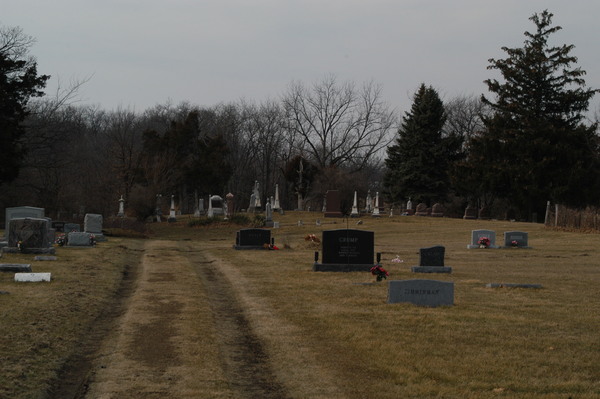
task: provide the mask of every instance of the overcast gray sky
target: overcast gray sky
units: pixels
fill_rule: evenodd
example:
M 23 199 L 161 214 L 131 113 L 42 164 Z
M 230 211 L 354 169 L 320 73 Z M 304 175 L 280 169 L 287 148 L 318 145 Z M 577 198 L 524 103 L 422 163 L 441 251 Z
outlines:
M 342 82 L 350 80 L 358 84 L 371 80 L 383 86 L 383 95 L 392 107 L 402 112 L 410 107 L 412 95 L 421 83 L 433 86 L 445 100 L 460 95 L 478 95 L 486 92 L 485 78 L 499 78 L 496 71 L 487 70 L 488 58 L 505 58 L 501 46 L 522 47 L 525 31 L 536 31 L 529 16 L 547 9 L 554 14 L 553 23 L 564 28 L 552 37 L 552 44 L 574 44 L 579 67 L 587 71 L 586 82 L 591 88 L 600 88 L 599 0 L 508 0 L 498 1 L 476 0 L 132 0 L 4 0 L 0 12 L 0 25 L 19 27 L 38 40 L 30 52 L 38 59 L 38 73 L 52 75 L 47 92 L 53 92 L 59 83 L 67 87 L 70 80 L 92 79 L 78 92 L 84 103 L 97 104 L 108 110 L 122 107 L 142 111 L 157 104 L 186 101 L 196 105 L 209 106 L 243 99 L 260 102 L 281 97 L 292 80 L 310 84 L 332 73 Z M 591 108 L 598 109 L 599 99 L 595 99 Z

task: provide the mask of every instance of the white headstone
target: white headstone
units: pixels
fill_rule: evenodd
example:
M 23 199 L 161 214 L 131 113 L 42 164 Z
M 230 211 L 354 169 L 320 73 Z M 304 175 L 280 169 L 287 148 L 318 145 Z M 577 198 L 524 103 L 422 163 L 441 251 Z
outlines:
M 357 197 L 357 193 L 355 190 L 354 195 L 353 204 L 350 216 L 354 216 L 355 217 L 359 216 L 358 207 Z
M 50 282 L 51 278 L 51 273 L 15 273 L 14 281 L 17 282 Z
M 273 210 L 277 211 L 281 208 L 280 206 L 279 193 L 278 184 L 275 184 L 275 195 L 273 205 Z

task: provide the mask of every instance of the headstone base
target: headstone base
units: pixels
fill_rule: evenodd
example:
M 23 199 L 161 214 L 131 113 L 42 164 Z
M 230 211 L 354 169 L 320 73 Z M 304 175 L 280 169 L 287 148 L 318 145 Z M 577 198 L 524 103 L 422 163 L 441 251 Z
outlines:
M 479 245 L 474 245 L 470 244 L 466 246 L 468 247 L 466 248 L 471 249 L 498 249 L 499 247 L 495 245 L 489 245 L 488 247 L 484 248 L 483 248 Z
M 237 250 L 264 250 L 269 249 L 264 247 L 266 246 L 259 246 L 241 245 L 233 245 L 233 248 Z
M 362 271 L 370 272 L 371 268 L 377 265 L 369 264 L 329 264 L 313 263 L 313 271 L 320 272 L 364 272 Z
M 412 268 L 411 266 L 411 271 L 415 273 L 451 273 L 452 271 L 452 267 L 442 266 L 413 266 Z
M 32 271 L 31 266 L 30 264 L 0 264 L 0 272 L 30 272 Z
M 54 255 L 56 252 L 55 248 L 26 248 L 19 251 L 19 247 L 3 247 L 1 252 L 8 253 L 13 253 L 36 254 L 49 254 Z
M 526 284 L 506 283 L 489 283 L 485 285 L 488 288 L 534 288 L 538 289 L 542 288 L 542 284 Z
M 36 256 L 35 255 L 34 260 L 39 261 L 56 261 L 57 259 L 57 257 L 55 256 L 46 256 L 40 255 L 42 256 Z

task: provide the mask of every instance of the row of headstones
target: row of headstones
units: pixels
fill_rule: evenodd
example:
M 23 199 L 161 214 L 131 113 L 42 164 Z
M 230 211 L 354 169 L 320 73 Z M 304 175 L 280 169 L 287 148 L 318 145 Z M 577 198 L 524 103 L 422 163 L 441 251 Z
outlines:
M 3 252 L 54 253 L 53 245 L 56 238 L 56 233 L 66 233 L 66 243 L 71 246 L 89 246 L 95 241 L 101 241 L 105 240 L 102 230 L 102 215 L 94 214 L 86 214 L 84 220 L 84 232 L 79 232 L 80 228 L 78 224 L 54 221 L 44 215 L 45 209 L 41 208 L 24 206 L 25 207 L 13 207 L 5 209 L 5 230 L 7 237 L 0 244 Z
M 528 237 L 528 233 L 520 231 L 512 231 L 504 232 L 504 245 L 500 246 L 496 245 L 496 234 L 494 230 L 473 230 L 471 234 L 471 243 L 466 247 L 470 249 L 483 248 L 529 248 Z
M 323 250 L 321 263 L 318 262 L 319 253 L 315 252 L 313 271 L 370 271 L 373 266 L 380 265 L 380 253 L 377 254 L 377 262 L 373 264 L 374 250 L 374 232 L 361 230 L 347 229 L 323 231 L 322 240 Z M 454 283 L 427 279 L 414 279 L 410 280 L 389 281 L 388 303 L 396 303 L 407 302 L 423 306 L 449 306 L 454 304 Z M 452 273 L 452 268 L 444 265 L 445 247 L 439 245 L 426 248 L 421 248 L 419 252 L 420 256 L 419 265 L 411 267 L 411 271 L 415 273 Z M 271 231 L 267 229 L 242 229 L 236 233 L 235 249 L 267 249 L 269 244 L 274 245 L 274 240 L 271 236 Z M 522 240 L 524 236 L 526 241 L 519 241 L 520 244 L 526 244 L 527 233 L 519 232 L 511 232 L 517 234 L 507 234 L 511 240 Z M 541 288 L 536 284 L 510 285 L 531 288 Z M 488 287 L 496 287 L 507 286 L 506 284 L 489 284 Z

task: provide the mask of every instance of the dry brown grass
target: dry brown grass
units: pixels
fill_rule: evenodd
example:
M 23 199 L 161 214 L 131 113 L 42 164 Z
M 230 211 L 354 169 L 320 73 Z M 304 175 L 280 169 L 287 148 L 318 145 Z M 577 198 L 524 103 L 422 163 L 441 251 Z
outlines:
M 253 326 L 273 360 L 275 372 L 294 398 L 600 398 L 600 317 L 600 251 L 597 235 L 552 230 L 536 224 L 409 217 L 363 218 L 364 224 L 356 227 L 352 218 L 347 225 L 375 232 L 375 250 L 382 253 L 382 264 L 390 273 L 389 279 L 430 278 L 455 282 L 455 307 L 424 308 L 406 304 L 386 305 L 387 283 L 362 285 L 375 279 L 368 273 L 312 273 L 313 252 L 320 247 L 303 239 L 308 234 L 320 235 L 322 230 L 347 227 L 343 220 L 323 219 L 320 213 L 292 213 L 274 217 L 282 226 L 272 232 L 281 251 L 234 251 L 232 247 L 237 227 L 189 228 L 185 223 L 152 225 L 156 237 L 190 241 L 207 256 L 215 260 L 215 265 L 235 288 Z M 53 271 L 57 279 L 46 285 L 16 285 L 7 274 L 0 275 L 0 289 L 12 293 L 0 296 L 0 324 L 4 337 L 0 344 L 0 398 L 38 398 L 76 342 L 79 333 L 87 327 L 117 289 L 126 262 L 137 262 L 139 241 L 116 238 L 90 251 L 59 249 L 59 262 L 35 263 L 37 271 Z M 503 231 L 520 230 L 529 232 L 531 249 L 467 250 L 471 229 L 494 229 L 500 242 Z M 414 275 L 409 267 L 418 264 L 418 249 L 438 244 L 446 246 L 446 264 L 453 267 L 452 275 Z M 491 289 L 484 286 L 491 282 L 543 284 L 543 289 Z M 1 262 L 19 262 L 18 255 L 5 255 Z M 390 263 L 397 254 L 405 263 Z M 326 223 L 318 227 L 313 224 L 318 217 Z M 297 219 L 304 219 L 304 226 L 297 226 Z

